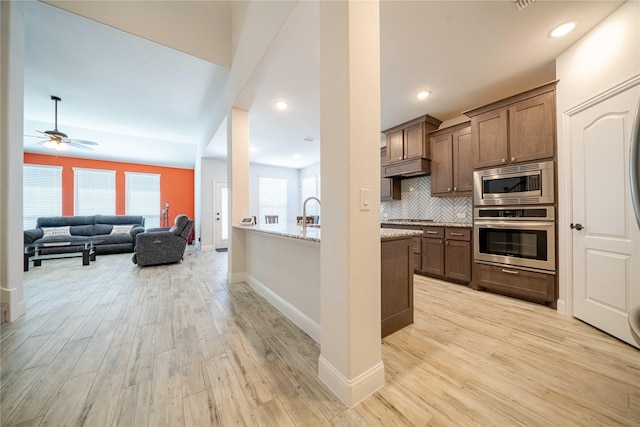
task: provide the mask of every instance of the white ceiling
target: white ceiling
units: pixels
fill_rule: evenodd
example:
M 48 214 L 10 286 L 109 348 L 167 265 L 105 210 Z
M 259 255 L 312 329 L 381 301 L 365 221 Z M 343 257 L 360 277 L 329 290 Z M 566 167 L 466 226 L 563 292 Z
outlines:
M 216 157 L 226 157 L 226 124 L 210 139 L 211 118 L 219 105 L 228 76 L 227 69 L 43 4 L 35 3 L 26 7 L 25 98 L 25 133 L 53 128 L 53 104 L 48 95 L 56 94 L 63 99 L 59 106 L 59 128 L 73 138 L 93 140 L 101 144 L 87 157 L 193 168 L 198 143 L 210 141 L 205 154 Z M 381 121 L 383 130 L 426 113 L 443 120 L 455 119 L 464 111 L 555 79 L 554 58 L 623 3 L 619 1 L 584 2 L 538 1 L 520 11 L 508 1 L 438 1 L 410 2 L 381 1 Z M 319 72 L 318 3 L 301 1 L 296 7 L 234 104 L 250 111 L 252 162 L 287 167 L 301 168 L 319 162 L 319 143 L 302 143 L 304 137 L 319 137 Z M 564 39 L 551 39 L 547 34 L 555 25 L 570 20 L 580 21 L 577 29 Z M 285 99 L 290 107 L 284 112 L 274 110 L 273 102 Z M 432 96 L 419 102 L 414 95 L 420 90 L 431 90 Z M 34 138 L 25 138 L 25 151 L 33 152 L 41 147 L 33 145 Z M 69 150 L 64 155 L 86 155 L 82 152 Z

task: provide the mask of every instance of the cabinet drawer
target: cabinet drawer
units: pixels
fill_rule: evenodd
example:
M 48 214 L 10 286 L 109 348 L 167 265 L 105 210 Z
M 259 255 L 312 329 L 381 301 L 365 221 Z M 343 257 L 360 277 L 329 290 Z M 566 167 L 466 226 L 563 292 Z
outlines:
M 444 239 L 445 237 L 445 229 L 442 227 L 428 227 L 428 226 L 422 228 L 424 238 L 431 238 Z
M 454 240 L 471 241 L 471 229 L 467 228 L 460 228 L 454 227 L 456 228 L 445 228 L 445 238 L 448 240 Z
M 476 263 L 475 262 L 474 267 L 473 280 L 476 287 L 485 289 L 535 302 L 554 303 L 556 299 L 556 295 L 555 276 L 553 275 L 514 269 L 507 267 L 501 267 Z
M 421 254 L 422 250 L 422 237 L 413 237 L 413 253 L 416 254 Z

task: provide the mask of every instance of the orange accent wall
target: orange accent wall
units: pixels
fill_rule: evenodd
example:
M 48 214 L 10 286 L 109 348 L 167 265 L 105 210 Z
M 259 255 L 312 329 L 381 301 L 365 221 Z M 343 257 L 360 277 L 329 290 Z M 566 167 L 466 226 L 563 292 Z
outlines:
M 93 169 L 110 170 L 116 171 L 116 214 L 125 215 L 126 192 L 125 187 L 125 171 L 132 172 L 160 174 L 161 206 L 157 207 L 159 214 L 168 201 L 169 205 L 169 225 L 173 225 L 173 220 L 177 214 L 185 214 L 194 219 L 194 169 L 186 169 L 107 161 L 28 153 L 24 153 L 24 164 L 62 166 L 62 213 L 65 217 L 74 215 L 74 167 Z

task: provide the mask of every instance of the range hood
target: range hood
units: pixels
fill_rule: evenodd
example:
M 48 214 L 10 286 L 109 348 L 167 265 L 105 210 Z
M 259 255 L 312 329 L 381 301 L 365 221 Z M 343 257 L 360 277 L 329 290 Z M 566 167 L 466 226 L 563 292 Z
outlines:
M 420 176 L 428 175 L 431 173 L 430 166 L 430 160 L 422 158 L 416 158 L 400 161 L 381 166 L 381 177 L 386 178 L 410 178 Z

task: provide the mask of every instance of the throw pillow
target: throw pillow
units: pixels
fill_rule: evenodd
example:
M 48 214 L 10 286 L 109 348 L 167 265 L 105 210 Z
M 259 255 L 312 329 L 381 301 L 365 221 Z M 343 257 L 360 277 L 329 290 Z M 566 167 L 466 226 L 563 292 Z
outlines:
M 112 235 L 119 234 L 129 234 L 134 225 L 114 225 L 112 230 L 110 234 Z
M 43 232 L 43 238 L 51 237 L 56 236 L 70 236 L 70 226 L 65 226 L 63 227 L 44 227 L 42 228 Z

